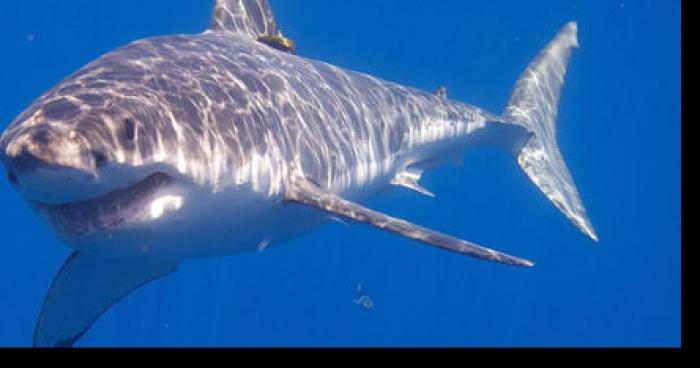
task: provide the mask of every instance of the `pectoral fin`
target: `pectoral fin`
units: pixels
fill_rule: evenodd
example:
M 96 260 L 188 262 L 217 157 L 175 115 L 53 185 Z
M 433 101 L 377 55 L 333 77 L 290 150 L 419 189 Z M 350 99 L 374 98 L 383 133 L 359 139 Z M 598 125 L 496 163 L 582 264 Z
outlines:
M 106 310 L 138 287 L 174 271 L 176 267 L 175 262 L 135 261 L 131 262 L 127 261 L 99 258 L 76 251 L 66 261 L 56 276 L 44 302 L 34 333 L 34 347 L 65 347 L 72 346 Z
M 370 209 L 344 199 L 334 194 L 325 191 L 313 183 L 304 179 L 297 179 L 287 191 L 286 196 L 287 200 L 316 208 L 331 214 L 341 216 L 357 222 L 368 224 L 381 229 L 386 230 L 405 237 L 455 252 L 471 256 L 480 259 L 518 266 L 525 266 L 529 267 L 535 264 L 531 261 L 518 258 L 483 247 L 470 242 L 446 235 Z

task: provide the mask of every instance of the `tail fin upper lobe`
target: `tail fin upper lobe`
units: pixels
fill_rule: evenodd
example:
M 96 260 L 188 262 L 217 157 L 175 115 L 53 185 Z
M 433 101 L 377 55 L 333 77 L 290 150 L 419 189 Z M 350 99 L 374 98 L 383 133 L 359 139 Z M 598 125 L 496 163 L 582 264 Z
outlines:
M 572 49 L 579 46 L 577 39 L 577 23 L 571 22 L 566 24 L 556 37 L 550 42 L 530 64 L 516 84 L 503 117 L 526 128 L 534 134 L 524 146 L 514 153 L 520 166 L 532 181 L 549 199 L 564 214 L 584 233 L 597 242 L 597 236 L 588 218 L 584 207 L 570 173 L 561 155 L 556 140 L 556 122 L 561 91 Z

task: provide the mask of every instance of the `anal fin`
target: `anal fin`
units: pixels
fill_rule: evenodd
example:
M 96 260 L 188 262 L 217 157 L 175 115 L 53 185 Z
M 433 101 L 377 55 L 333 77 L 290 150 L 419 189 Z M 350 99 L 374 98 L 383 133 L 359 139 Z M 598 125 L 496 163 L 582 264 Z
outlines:
M 134 261 L 100 258 L 75 251 L 65 262 L 56 276 L 50 289 L 47 294 L 35 328 L 33 343 L 35 347 L 70 347 L 92 326 L 95 321 L 113 305 L 138 287 L 172 272 L 177 266 L 176 262 L 148 261 L 142 260 Z
M 519 258 L 477 245 L 473 243 L 444 234 L 370 209 L 344 199 L 334 194 L 325 191 L 309 181 L 298 177 L 287 190 L 286 197 L 287 201 L 294 202 L 316 208 L 333 215 L 341 216 L 360 223 L 364 223 L 417 241 L 476 258 L 510 265 L 530 267 L 535 264 L 531 261 Z

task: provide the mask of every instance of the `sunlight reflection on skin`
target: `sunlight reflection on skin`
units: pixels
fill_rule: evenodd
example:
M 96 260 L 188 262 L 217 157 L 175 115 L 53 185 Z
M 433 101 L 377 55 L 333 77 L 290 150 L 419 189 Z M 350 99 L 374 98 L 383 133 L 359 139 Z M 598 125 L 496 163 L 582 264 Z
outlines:
M 184 201 L 183 197 L 179 196 L 170 195 L 166 195 L 156 199 L 151 203 L 150 208 L 150 215 L 152 220 L 158 219 L 164 216 L 166 212 L 170 212 L 179 210 L 182 206 Z

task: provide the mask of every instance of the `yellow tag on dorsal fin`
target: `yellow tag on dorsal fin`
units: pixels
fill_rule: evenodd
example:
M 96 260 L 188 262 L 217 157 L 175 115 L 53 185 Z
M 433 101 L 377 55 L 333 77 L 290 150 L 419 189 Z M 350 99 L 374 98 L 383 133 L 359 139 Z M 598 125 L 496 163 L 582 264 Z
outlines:
M 280 35 L 263 35 L 257 38 L 258 41 L 276 49 L 294 54 L 296 53 L 295 43 L 291 40 L 279 34 Z

